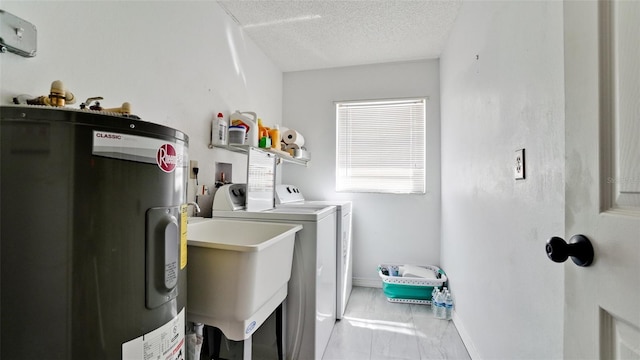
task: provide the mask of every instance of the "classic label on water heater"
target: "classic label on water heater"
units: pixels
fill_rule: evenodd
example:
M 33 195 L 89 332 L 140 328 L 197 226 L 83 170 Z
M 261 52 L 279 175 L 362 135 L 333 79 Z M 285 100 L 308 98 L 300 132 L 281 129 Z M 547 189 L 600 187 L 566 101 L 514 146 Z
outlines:
M 179 142 L 169 142 L 165 140 L 134 135 L 99 131 L 93 130 L 93 145 L 92 154 L 99 156 L 133 161 L 152 164 L 157 164 L 158 168 L 167 173 L 171 173 L 177 168 L 186 166 L 187 153 L 183 143 Z
M 185 311 L 184 307 L 177 316 L 157 329 L 137 338 L 122 344 L 122 360 L 182 360 L 186 359 L 185 334 Z

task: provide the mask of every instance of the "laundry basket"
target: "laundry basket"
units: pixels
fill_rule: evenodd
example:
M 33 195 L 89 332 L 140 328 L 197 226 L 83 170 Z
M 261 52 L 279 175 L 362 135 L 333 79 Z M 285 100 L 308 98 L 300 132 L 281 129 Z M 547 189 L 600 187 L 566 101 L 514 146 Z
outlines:
M 408 265 L 386 264 L 380 264 L 378 267 L 378 273 L 382 281 L 382 285 L 383 291 L 389 302 L 421 304 L 431 304 L 431 295 L 434 287 L 441 288 L 446 285 L 447 277 L 443 270 L 438 267 L 429 265 Z

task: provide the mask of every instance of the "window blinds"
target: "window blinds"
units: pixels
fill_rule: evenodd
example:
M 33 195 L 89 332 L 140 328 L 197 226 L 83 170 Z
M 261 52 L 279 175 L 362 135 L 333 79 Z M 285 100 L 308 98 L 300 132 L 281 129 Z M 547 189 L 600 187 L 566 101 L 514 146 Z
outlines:
M 394 193 L 425 193 L 425 116 L 426 98 L 412 99 L 373 101 L 345 102 L 336 102 L 337 140 L 336 191 Z

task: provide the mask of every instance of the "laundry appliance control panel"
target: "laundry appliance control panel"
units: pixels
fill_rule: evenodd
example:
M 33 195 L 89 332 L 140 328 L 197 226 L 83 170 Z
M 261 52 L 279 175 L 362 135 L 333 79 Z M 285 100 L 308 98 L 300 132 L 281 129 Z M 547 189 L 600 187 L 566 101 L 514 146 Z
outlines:
M 296 186 L 290 185 L 281 184 L 276 186 L 276 204 L 283 204 L 299 202 L 304 202 L 304 197 L 300 191 Z
M 246 199 L 246 184 L 228 184 L 223 186 L 216 190 L 213 205 L 213 210 L 228 211 L 233 211 L 245 209 Z

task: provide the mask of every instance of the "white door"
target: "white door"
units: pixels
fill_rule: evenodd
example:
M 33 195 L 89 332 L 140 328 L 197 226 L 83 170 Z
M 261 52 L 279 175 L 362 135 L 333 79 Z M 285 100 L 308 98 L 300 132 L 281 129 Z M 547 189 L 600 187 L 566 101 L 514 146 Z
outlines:
M 564 1 L 565 39 L 566 153 L 566 240 L 576 234 L 583 234 L 591 240 L 595 251 L 594 263 L 588 267 L 578 267 L 570 260 L 565 263 L 565 303 L 564 354 L 566 359 L 640 359 L 640 0 L 620 1 Z

